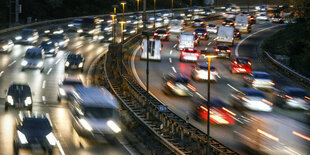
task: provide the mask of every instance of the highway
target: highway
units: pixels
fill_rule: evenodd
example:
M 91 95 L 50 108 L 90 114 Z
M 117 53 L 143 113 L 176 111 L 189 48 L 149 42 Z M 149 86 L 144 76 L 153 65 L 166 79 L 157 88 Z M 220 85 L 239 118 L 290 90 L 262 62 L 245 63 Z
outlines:
M 306 135 L 310 133 L 309 124 L 302 123 L 307 119 L 306 114 L 302 111 L 285 110 L 277 107 L 275 107 L 271 113 L 255 112 L 246 112 L 247 115 L 255 118 L 261 122 L 257 124 L 253 124 L 252 128 L 259 129 L 266 131 L 270 134 L 279 139 L 279 141 L 268 140 L 263 136 L 256 140 L 257 130 L 250 130 L 246 132 L 240 124 L 233 125 L 229 126 L 211 125 L 211 136 L 220 142 L 234 150 L 242 154 L 257 154 L 245 145 L 239 142 L 240 136 L 245 136 L 245 138 L 254 139 L 257 146 L 269 154 L 309 154 L 309 141 L 303 139 L 293 134 L 293 130 Z M 164 46 L 162 50 L 162 58 L 161 62 L 150 62 L 150 92 L 171 110 L 185 120 L 187 113 L 193 114 L 190 98 L 165 95 L 162 90 L 162 75 L 169 73 L 183 73 L 190 78 L 193 63 L 179 61 L 179 52 L 175 47 L 177 43 L 177 35 L 171 35 L 169 42 L 162 41 Z M 278 72 L 261 60 L 258 53 L 259 49 L 259 45 L 263 39 L 269 36 L 278 29 L 279 24 L 272 24 L 268 22 L 259 22 L 253 26 L 253 32 L 249 34 L 243 34 L 243 40 L 239 40 L 235 41 L 234 51 L 234 55 L 249 57 L 252 62 L 252 70 L 264 71 L 270 73 L 277 86 L 290 86 L 303 87 L 294 81 Z M 211 63 L 215 66 L 220 77 L 217 83 L 211 83 L 211 98 L 219 98 L 229 104 L 231 103 L 231 99 L 230 94 L 237 89 L 243 86 L 243 80 L 242 75 L 231 74 L 229 67 L 231 62 L 227 59 L 218 59 L 212 59 Z M 146 61 L 140 61 L 140 51 L 137 49 L 131 58 L 131 66 L 136 78 L 145 89 L 146 83 Z M 200 44 L 197 48 L 198 50 L 205 49 L 213 49 L 216 44 L 214 40 L 215 35 L 211 35 L 210 39 L 205 41 L 201 40 Z M 193 85 L 202 96 L 207 96 L 207 82 L 198 82 L 190 81 Z M 190 118 L 190 123 L 206 133 L 206 123 L 202 123 Z M 194 28 L 186 27 L 186 32 L 193 32 Z M 264 93 L 272 100 L 271 92 Z M 214 21 L 219 23 L 222 21 Z M 238 46 L 238 51 L 235 50 Z M 305 88 L 308 92 L 310 91 Z

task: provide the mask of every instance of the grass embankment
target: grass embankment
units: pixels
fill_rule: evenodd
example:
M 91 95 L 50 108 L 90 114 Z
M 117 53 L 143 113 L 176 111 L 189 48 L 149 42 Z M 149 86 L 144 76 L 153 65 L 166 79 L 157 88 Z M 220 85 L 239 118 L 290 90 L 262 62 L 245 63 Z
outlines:
M 290 67 L 296 71 L 308 77 L 310 77 L 310 32 L 309 28 L 308 30 L 306 24 L 300 23 L 296 23 L 298 24 L 292 24 L 288 25 L 285 29 L 281 30 L 264 41 L 262 48 L 263 50 L 267 51 L 274 56 L 275 55 L 285 55 L 289 57 L 290 57 L 290 61 L 289 66 Z

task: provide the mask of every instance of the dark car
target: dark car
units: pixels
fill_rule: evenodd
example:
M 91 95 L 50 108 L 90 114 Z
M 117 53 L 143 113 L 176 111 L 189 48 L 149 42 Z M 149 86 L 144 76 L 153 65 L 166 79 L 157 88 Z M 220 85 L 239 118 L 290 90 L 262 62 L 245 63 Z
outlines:
M 275 23 L 284 23 L 284 19 L 280 16 L 278 15 L 274 15 L 271 19 L 272 22 Z
M 205 25 L 205 21 L 202 19 L 196 19 L 192 21 L 192 26 L 195 27 L 204 27 Z
M 215 50 L 216 53 L 217 51 L 218 56 L 229 58 L 231 54 L 231 48 L 230 50 L 229 46 L 225 45 L 218 45 L 214 48 Z
M 42 151 L 46 152 L 50 155 L 54 154 L 53 153 L 53 149 L 57 142 L 57 140 L 53 133 L 51 124 L 50 123 L 49 119 L 45 116 L 29 116 L 25 114 L 24 113 L 24 117 L 20 116 L 18 120 L 18 122 L 16 126 L 16 132 L 14 138 L 14 154 L 19 154 L 19 150 L 21 149 L 25 149 L 30 150 L 33 152 L 37 152 Z
M 46 56 L 47 55 L 52 55 L 54 57 L 56 56 L 59 50 L 58 44 L 50 40 L 45 41 L 41 42 L 41 43 L 39 47 L 43 49 Z
M 14 83 L 12 84 L 11 84 L 6 92 L 5 111 L 7 111 L 9 107 L 20 108 L 25 108 L 29 110 L 32 110 L 32 103 L 33 103 L 31 90 L 28 84 L 20 84 Z
M 14 46 L 14 44 L 12 40 L 8 39 L 0 39 L 0 52 L 4 52 L 8 53 L 12 51 Z
M 256 23 L 256 19 L 254 15 L 250 15 L 248 18 L 249 25 L 250 24 L 255 24 Z
M 20 33 L 15 36 L 15 43 L 28 44 L 34 45 L 35 44 L 38 42 L 39 34 L 36 29 L 23 29 Z
M 57 43 L 60 48 L 65 48 L 67 47 L 69 43 L 69 39 L 67 35 L 63 34 L 59 34 L 55 35 L 52 35 L 50 38 L 50 40 L 54 42 L 55 43 Z
M 169 40 L 169 33 L 164 29 L 159 29 L 155 31 L 154 34 L 154 39 L 167 40 Z
M 173 74 L 167 74 L 163 76 L 163 90 L 165 94 L 171 94 L 181 96 L 192 96 L 193 94 L 196 90 L 196 88 L 191 85 L 190 82 L 189 78 L 188 78 L 184 75 L 180 73 L 175 73 Z
M 276 101 L 278 106 L 285 108 L 291 108 L 298 109 L 309 110 L 310 108 L 310 100 L 309 96 L 304 89 L 303 89 L 296 87 L 284 87 L 281 89 L 274 89 L 274 90 L 273 94 L 276 95 Z
M 223 26 L 234 26 L 234 20 L 232 19 L 225 19 L 222 23 Z
M 84 63 L 85 60 L 81 54 L 76 54 L 70 53 L 67 57 L 67 59 L 65 65 L 65 69 L 81 69 L 79 70 L 83 71 Z
M 234 38 L 242 39 L 241 38 L 241 34 L 239 30 L 240 29 L 236 29 L 235 27 L 234 32 Z
M 58 25 L 50 25 L 52 26 L 48 26 L 50 27 L 43 32 L 47 35 L 61 34 L 65 32 L 64 31 L 63 28 Z
M 194 37 L 199 37 L 201 39 L 209 39 L 209 34 L 206 28 L 196 28 L 194 32 L 192 33 L 196 36 Z

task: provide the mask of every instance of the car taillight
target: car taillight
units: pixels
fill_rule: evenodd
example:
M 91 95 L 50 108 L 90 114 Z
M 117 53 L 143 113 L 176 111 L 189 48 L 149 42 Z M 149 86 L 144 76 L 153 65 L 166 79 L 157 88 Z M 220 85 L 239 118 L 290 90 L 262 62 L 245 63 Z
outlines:
M 169 82 L 167 82 L 167 86 L 168 86 L 173 89 L 175 88 L 175 85 L 173 83 Z
M 227 50 L 227 53 L 231 53 L 231 50 Z
M 196 88 L 189 84 L 187 84 L 187 87 L 193 91 L 196 91 Z
M 154 35 L 158 35 L 158 33 L 154 33 Z
M 214 49 L 217 51 L 219 51 L 219 49 Z

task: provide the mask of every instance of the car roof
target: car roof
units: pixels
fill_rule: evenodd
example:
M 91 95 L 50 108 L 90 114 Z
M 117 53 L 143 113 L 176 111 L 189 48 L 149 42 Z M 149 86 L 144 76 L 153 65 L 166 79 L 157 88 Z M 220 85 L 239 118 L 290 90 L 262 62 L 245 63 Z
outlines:
M 291 87 L 285 86 L 287 87 L 283 87 L 283 89 L 285 92 L 296 91 L 301 91 L 305 92 L 305 90 L 301 88 L 295 87 Z
M 260 90 L 251 88 L 243 88 L 242 87 L 241 92 L 245 94 L 250 93 L 262 93 L 262 94 L 264 93 Z
M 37 30 L 33 29 L 24 29 L 21 31 L 29 31 L 33 32 Z
M 176 79 L 188 79 L 189 80 L 184 74 L 180 73 L 171 73 L 168 75 Z
M 252 71 L 252 74 L 256 74 L 269 75 L 268 73 L 260 71 Z
M 206 31 L 206 28 L 196 28 L 195 31 L 197 30 L 202 31 Z
M 32 52 L 33 53 L 42 53 L 42 49 L 40 48 L 28 48 L 26 51 L 26 53 Z
M 199 62 L 196 64 L 200 67 L 208 67 L 208 63 L 204 62 Z M 212 65 L 210 65 L 210 68 L 216 68 Z
M 217 47 L 225 47 L 229 48 L 229 46 L 225 45 L 217 45 Z

